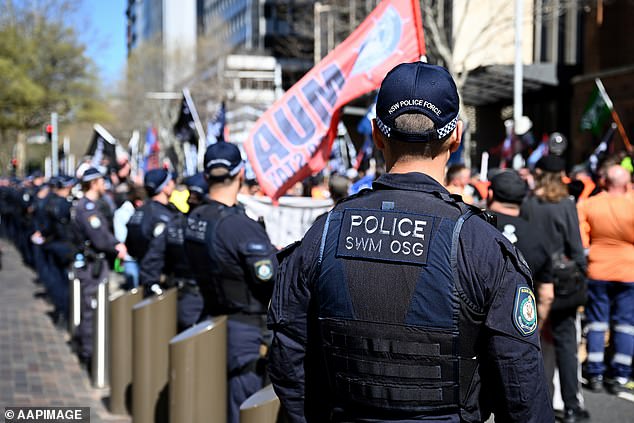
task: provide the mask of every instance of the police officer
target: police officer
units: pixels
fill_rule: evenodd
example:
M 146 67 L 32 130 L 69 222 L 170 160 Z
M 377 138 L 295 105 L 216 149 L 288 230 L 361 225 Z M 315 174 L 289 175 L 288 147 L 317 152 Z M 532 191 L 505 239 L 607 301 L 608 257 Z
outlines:
M 199 319 L 203 309 L 203 300 L 195 278 L 191 278 L 192 270 L 189 259 L 185 251 L 185 229 L 187 222 L 187 215 L 177 212 L 175 218 L 168 222 L 165 237 L 165 248 L 166 268 L 164 272 L 168 275 L 171 285 L 178 285 L 178 322 L 179 330 L 183 330 L 195 324 Z M 202 173 L 198 173 L 184 180 L 189 194 L 187 201 L 190 213 L 203 202 L 209 190 L 209 186 Z
M 159 283 L 164 260 L 164 248 L 150 247 L 154 244 L 160 244 L 164 246 L 164 237 L 157 240 L 164 232 L 168 222 L 173 219 L 178 212 L 174 206 L 168 201 L 175 185 L 171 174 L 166 169 L 153 169 L 146 174 L 144 180 L 144 186 L 149 198 L 144 205 L 135 210 L 127 225 L 128 231 L 126 239 L 126 245 L 131 256 L 135 258 L 139 264 L 139 278 L 141 285 L 145 287 L 148 294 L 151 292 L 160 293 Z
M 51 276 L 49 262 L 50 261 L 44 245 L 46 240 L 43 234 L 47 232 L 51 222 L 47 213 L 47 205 L 49 201 L 54 195 L 52 188 L 57 183 L 57 177 L 53 177 L 48 182 L 39 186 L 32 198 L 30 209 L 31 209 L 31 232 L 29 238 L 32 245 L 33 259 L 38 278 L 45 287 L 51 299 L 55 297 L 53 282 Z
M 186 250 L 204 300 L 204 315 L 213 316 L 228 315 L 228 367 L 229 387 L 228 422 L 235 423 L 239 422 L 239 405 L 263 386 L 263 359 L 266 354 L 268 339 L 265 326 L 266 310 L 271 295 L 274 276 L 276 271 L 275 250 L 262 226 L 245 215 L 244 209 L 237 204 L 237 195 L 244 177 L 244 166 L 239 149 L 234 144 L 220 142 L 209 146 L 205 154 L 205 176 L 209 185 L 208 196 L 203 204 L 192 211 L 188 217 L 185 235 Z
M 79 346 L 79 358 L 88 364 L 92 355 L 93 317 L 93 305 L 99 283 L 107 279 L 108 275 L 109 260 L 115 257 L 123 259 L 127 252 L 126 246 L 115 239 L 97 204 L 98 200 L 104 195 L 106 189 L 103 175 L 95 168 L 88 168 L 81 177 L 81 184 L 84 195 L 78 202 L 72 213 L 77 235 L 81 242 L 81 252 L 77 254 L 74 265 L 75 274 L 80 281 L 81 291 L 81 322 L 77 330 L 77 335 Z
M 68 271 L 77 249 L 71 225 L 71 210 L 72 204 L 71 189 L 76 183 L 76 179 L 68 176 L 61 176 L 56 179 L 52 195 L 46 205 L 47 218 L 49 223 L 43 235 L 46 240 L 43 248 L 48 256 L 52 297 L 56 310 L 55 317 L 59 324 L 63 325 L 68 316 Z
M 167 275 L 165 286 L 178 288 L 178 323 L 179 331 L 188 328 L 197 322 L 200 317 L 203 307 L 203 301 L 191 268 L 189 259 L 184 249 L 184 235 L 186 220 L 186 215 L 175 209 L 173 213 L 167 222 L 160 220 L 154 228 L 160 228 L 153 231 L 153 237 L 149 244 L 148 250 L 141 263 L 141 273 L 146 284 L 152 287 L 155 292 L 159 292 L 160 278 L 161 274 Z M 187 182 L 189 190 L 207 191 L 207 185 L 201 174 L 199 177 L 191 176 Z M 196 205 L 190 204 L 190 213 Z
M 459 99 L 454 81 L 444 68 L 419 62 L 398 65 L 387 74 L 378 94 L 373 132 L 374 145 L 384 153 L 388 173 L 375 180 L 372 188 L 339 202 L 327 216 L 317 221 L 302 240 L 283 251 L 269 313 L 269 326 L 274 332 L 269 371 L 274 387 L 292 422 L 362 421 L 367 422 L 458 421 L 482 422 L 493 412 L 497 421 L 532 422 L 553 422 L 554 418 L 546 385 L 538 338 L 534 296 L 530 271 L 512 245 L 474 209 L 452 196 L 441 184 L 449 155 L 459 148 L 463 124 L 458 120 Z

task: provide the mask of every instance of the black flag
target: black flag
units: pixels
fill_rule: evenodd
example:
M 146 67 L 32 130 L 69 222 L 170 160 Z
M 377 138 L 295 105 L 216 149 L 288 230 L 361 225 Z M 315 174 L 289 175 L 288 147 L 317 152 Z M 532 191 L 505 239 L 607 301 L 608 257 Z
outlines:
M 196 145 L 198 139 L 198 135 L 196 131 L 195 124 L 191 111 L 185 96 L 183 96 L 178 119 L 174 125 L 173 128 L 174 135 L 182 142 L 187 142 Z
M 116 159 L 116 140 L 108 131 L 99 124 L 95 124 L 94 127 L 93 137 L 89 147 L 86 153 L 86 155 L 92 156 L 92 165 L 96 167 L 99 166 L 104 166 L 108 168 L 108 170 L 112 169 L 116 169 L 117 164 Z

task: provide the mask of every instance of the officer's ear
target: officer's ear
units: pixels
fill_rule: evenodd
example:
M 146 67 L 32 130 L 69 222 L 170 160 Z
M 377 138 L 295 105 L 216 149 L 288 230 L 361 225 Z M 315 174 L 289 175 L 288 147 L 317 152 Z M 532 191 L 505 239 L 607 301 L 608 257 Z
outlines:
M 463 124 L 462 120 L 458 120 L 456 126 L 455 130 L 451 136 L 450 151 L 452 153 L 456 152 L 460 146 L 463 130 Z
M 376 119 L 372 119 L 372 136 L 374 144 L 378 150 L 383 151 L 385 148 L 385 143 L 382 134 L 378 128 L 376 121 Z

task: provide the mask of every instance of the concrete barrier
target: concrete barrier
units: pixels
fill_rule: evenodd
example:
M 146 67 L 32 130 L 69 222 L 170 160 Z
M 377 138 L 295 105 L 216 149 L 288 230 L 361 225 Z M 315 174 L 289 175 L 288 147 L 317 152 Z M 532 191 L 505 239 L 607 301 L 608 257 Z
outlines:
M 268 385 L 257 392 L 247 399 L 240 407 L 240 423 L 277 423 L 280 407 L 280 402 L 273 389 L 273 385 Z
M 109 411 L 114 414 L 126 414 L 130 412 L 131 408 L 129 401 L 131 397 L 132 370 L 133 360 L 133 336 L 132 307 L 143 299 L 143 293 L 141 289 L 135 288 L 129 291 L 121 291 L 115 296 L 110 297 L 109 344 L 109 357 L 110 361 L 109 370 L 110 393 L 109 404 Z
M 182 332 L 170 341 L 170 371 L 169 392 L 170 402 L 169 406 L 170 422 L 188 423 L 207 422 L 227 422 L 227 316 L 220 316 L 200 323 Z
M 134 423 L 151 423 L 168 422 L 169 341 L 177 334 L 177 292 L 175 288 L 163 292 L 161 295 L 149 297 L 133 306 L 133 348 L 132 415 Z

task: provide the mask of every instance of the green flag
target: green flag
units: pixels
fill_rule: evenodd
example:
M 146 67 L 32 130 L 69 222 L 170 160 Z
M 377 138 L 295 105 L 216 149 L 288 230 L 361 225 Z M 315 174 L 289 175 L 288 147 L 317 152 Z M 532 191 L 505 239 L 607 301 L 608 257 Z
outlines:
M 599 136 L 601 135 L 605 124 L 611 113 L 612 102 L 607 96 L 607 95 L 600 80 L 596 79 L 596 85 L 593 91 L 582 116 L 580 127 L 582 131 L 591 131 L 594 135 Z

